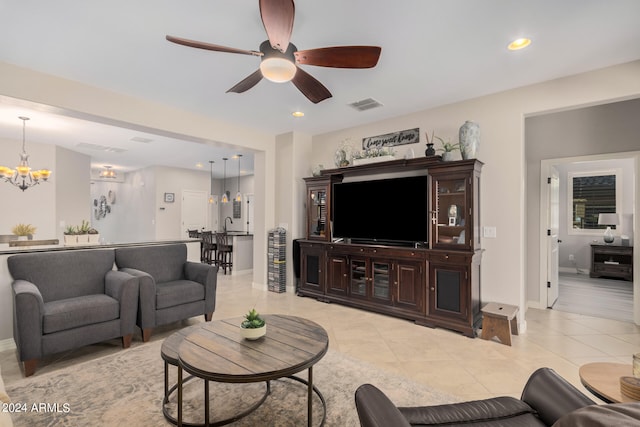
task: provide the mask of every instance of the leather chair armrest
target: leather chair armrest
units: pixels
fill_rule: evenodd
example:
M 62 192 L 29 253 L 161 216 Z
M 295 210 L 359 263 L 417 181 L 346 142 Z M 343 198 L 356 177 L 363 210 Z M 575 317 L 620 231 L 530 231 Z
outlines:
M 218 267 L 205 264 L 186 261 L 184 269 L 186 278 L 201 284 L 205 287 L 205 313 L 212 313 L 215 309 L 217 285 L 217 279 Z
M 12 290 L 14 298 L 14 338 L 19 352 L 20 360 L 28 360 L 42 357 L 42 337 L 43 333 L 42 328 L 44 312 L 44 303 L 42 295 L 36 285 L 30 282 L 22 280 L 17 280 L 12 283 Z
M 540 368 L 531 375 L 524 388 L 521 399 L 523 401 L 537 411 L 539 417 L 546 425 L 551 426 L 561 417 L 565 414 L 586 406 L 596 404 L 590 399 L 550 368 Z
M 381 390 L 370 384 L 363 384 L 355 391 L 355 399 L 356 407 L 361 427 L 412 427 L 398 409 Z

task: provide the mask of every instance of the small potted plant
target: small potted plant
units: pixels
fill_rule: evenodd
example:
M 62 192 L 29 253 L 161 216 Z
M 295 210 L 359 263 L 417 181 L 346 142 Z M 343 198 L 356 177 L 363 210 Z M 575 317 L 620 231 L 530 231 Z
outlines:
M 81 224 L 76 228 L 78 237 L 78 244 L 85 244 L 89 243 L 89 231 L 91 227 L 88 221 L 84 220 L 82 220 Z
M 99 231 L 94 228 L 90 228 L 88 231 L 88 235 L 89 243 L 92 244 L 98 244 L 100 239 L 100 236 Z
M 71 225 L 65 228 L 64 235 L 64 244 L 67 246 L 76 245 L 77 243 L 77 234 L 76 227 Z
M 443 139 L 436 136 L 435 138 L 439 139 L 442 143 L 442 148 L 439 148 L 438 151 L 442 151 L 442 160 L 445 161 L 452 161 L 453 159 L 453 151 L 454 151 L 459 148 L 459 144 L 454 144 L 449 141 L 449 140 L 445 143 Z
M 266 322 L 254 308 L 244 316 L 244 319 L 241 324 L 241 333 L 244 338 L 250 340 L 255 340 L 265 335 L 266 333 Z
M 12 229 L 12 233 L 17 236 L 18 236 L 18 240 L 26 240 L 32 237 L 36 230 L 36 228 L 30 224 L 23 224 L 22 223 L 15 225 Z

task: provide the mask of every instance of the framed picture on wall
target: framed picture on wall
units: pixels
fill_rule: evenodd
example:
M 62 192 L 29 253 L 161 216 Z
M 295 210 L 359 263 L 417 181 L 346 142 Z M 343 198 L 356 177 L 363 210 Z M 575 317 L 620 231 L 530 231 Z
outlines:
M 175 194 L 173 193 L 164 193 L 164 201 L 167 203 L 173 203 L 175 199 Z

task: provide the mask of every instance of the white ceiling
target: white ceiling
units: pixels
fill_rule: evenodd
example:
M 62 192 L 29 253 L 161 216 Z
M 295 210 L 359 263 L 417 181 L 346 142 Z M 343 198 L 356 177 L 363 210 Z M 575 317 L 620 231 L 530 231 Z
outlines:
M 277 84 L 264 80 L 243 95 L 225 92 L 258 68 L 258 57 L 207 51 L 171 44 L 164 39 L 166 34 L 255 51 L 266 38 L 256 0 L 151 0 L 94 2 L 62 0 L 53 2 L 0 0 L 0 60 L 8 63 L 165 104 L 276 135 L 294 130 L 314 135 L 568 75 L 640 59 L 640 0 L 547 0 L 525 1 L 501 0 L 405 0 L 381 2 L 354 0 L 297 1 L 292 42 L 300 49 L 342 45 L 378 45 L 383 49 L 376 69 L 349 70 L 302 66 L 330 90 L 334 97 L 313 105 L 291 83 Z M 95 164 L 113 164 L 126 170 L 153 164 L 193 168 L 195 163 L 215 160 L 241 152 L 248 167 L 252 160 L 251 153 L 228 147 L 215 148 L 197 141 L 189 151 L 172 138 L 134 129 L 120 129 L 62 115 L 57 111 L 0 98 L 0 137 L 21 139 L 21 123 L 16 116 L 23 114 L 33 116 L 27 127 L 27 140 L 56 143 L 80 151 L 78 143 L 126 147 L 129 151 L 119 156 L 87 149 Z M 371 97 L 382 103 L 384 107 L 364 112 L 355 111 L 347 104 Z M 529 49 L 509 53 L 505 45 L 522 35 L 534 39 Z M 136 136 L 154 139 L 148 144 L 129 141 Z M 293 111 L 302 110 L 306 116 L 299 120 L 290 115 Z

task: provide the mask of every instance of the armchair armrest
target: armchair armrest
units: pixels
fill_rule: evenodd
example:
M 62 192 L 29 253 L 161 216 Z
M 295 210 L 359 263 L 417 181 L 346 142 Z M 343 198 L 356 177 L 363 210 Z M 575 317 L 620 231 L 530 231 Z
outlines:
M 411 427 L 408 421 L 382 391 L 370 384 L 363 384 L 355 391 L 355 399 L 356 407 L 361 427 L 386 427 L 390 426 L 399 427 Z
M 217 279 L 218 267 L 206 264 L 187 261 L 184 267 L 185 277 L 189 280 L 191 280 L 201 284 L 205 287 L 205 313 L 211 313 L 215 310 L 217 283 Z
M 121 268 L 119 271 L 135 277 L 138 279 L 139 298 L 138 313 L 139 326 L 142 328 L 149 328 L 155 326 L 156 298 L 157 287 L 156 286 L 155 279 L 149 274 L 140 270 L 129 268 Z
M 596 404 L 590 399 L 550 368 L 540 368 L 531 375 L 524 388 L 521 399 L 538 412 L 538 416 L 545 424 L 550 426 L 556 422 L 559 418 L 565 414 L 586 406 Z
M 42 329 L 44 310 L 44 303 L 42 295 L 36 285 L 30 282 L 23 280 L 17 280 L 12 283 L 12 290 L 14 297 L 14 337 L 20 356 L 20 360 L 28 360 L 42 357 Z
M 134 332 L 138 307 L 139 285 L 139 278 L 130 274 L 120 271 L 115 271 L 111 270 L 106 273 L 105 278 L 105 294 L 110 296 L 119 301 L 120 311 L 120 326 L 122 336 L 130 335 Z

